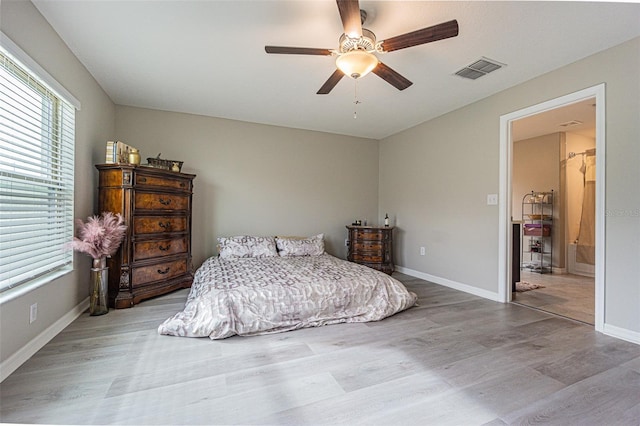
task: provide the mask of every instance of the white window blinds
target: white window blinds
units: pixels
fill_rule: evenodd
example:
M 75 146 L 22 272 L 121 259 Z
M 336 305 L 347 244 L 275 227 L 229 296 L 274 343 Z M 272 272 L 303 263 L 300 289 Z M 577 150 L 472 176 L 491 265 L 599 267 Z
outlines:
M 74 155 L 75 108 L 23 65 L 5 49 L 1 47 L 0 52 L 0 292 L 71 264 L 74 253 L 65 246 L 73 237 Z

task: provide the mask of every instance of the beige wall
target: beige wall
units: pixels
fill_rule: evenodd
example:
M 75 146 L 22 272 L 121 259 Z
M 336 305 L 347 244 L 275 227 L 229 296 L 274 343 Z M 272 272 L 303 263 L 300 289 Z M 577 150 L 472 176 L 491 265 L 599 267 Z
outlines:
M 560 211 L 564 203 L 560 203 L 560 147 L 564 137 L 564 133 L 555 133 L 518 141 L 514 141 L 512 153 L 513 157 L 512 178 L 512 216 L 514 220 L 522 220 L 522 205 L 523 197 L 532 191 L 539 192 L 548 192 L 553 190 L 555 195 L 554 202 L 554 222 L 552 230 L 553 255 L 552 266 L 563 268 L 565 264 L 564 247 L 564 218 Z
M 345 227 L 356 218 L 374 220 L 377 216 L 378 142 L 373 140 L 185 114 L 119 106 L 116 110 L 116 138 L 140 149 L 144 161 L 162 152 L 162 158 L 186 161 L 182 171 L 195 174 L 193 204 L 193 255 L 196 268 L 206 257 L 216 254 L 216 237 L 245 234 L 258 235 L 306 235 L 325 234 L 327 251 L 343 259 L 346 255 L 344 241 L 347 235 Z
M 498 118 L 501 111 L 494 106 L 476 103 L 457 111 L 440 117 L 385 139 L 380 143 L 380 211 L 392 212 L 398 230 L 395 241 L 396 264 L 409 269 L 488 291 L 497 291 L 497 255 L 498 248 L 497 231 L 498 209 L 495 205 L 487 206 L 487 194 L 498 193 L 498 163 L 499 157 Z M 419 247 L 426 247 L 426 256 L 420 256 Z
M 606 203 L 605 328 L 639 339 L 640 327 L 640 196 L 637 183 L 640 179 L 640 79 L 640 37 L 524 83 L 470 105 L 387 138 L 380 143 L 380 210 L 394 211 L 403 233 L 396 248 L 398 264 L 409 269 L 498 294 L 498 208 L 486 205 L 486 194 L 499 192 L 499 124 L 500 116 L 604 82 L 606 86 Z M 419 256 L 417 248 L 422 245 L 427 247 L 427 256 Z M 484 78 L 501 78 L 497 72 Z M 481 78 L 473 84 L 483 84 Z
M 96 176 L 93 166 L 100 158 L 104 158 L 104 141 L 114 132 L 115 106 L 92 77 L 71 52 L 31 3 L 27 1 L 1 0 L 0 5 L 0 26 L 5 34 L 81 102 L 81 110 L 76 113 L 76 141 L 75 160 L 76 164 L 75 195 L 75 217 L 85 217 L 93 213 L 96 183 Z M 73 313 L 88 296 L 88 269 L 90 265 L 87 256 L 75 255 L 75 271 L 19 297 L 4 294 L 0 312 L 0 359 L 5 369 L 20 350 L 28 352 L 34 340 L 45 339 L 57 328 L 62 327 L 73 317 Z M 38 303 L 38 319 L 29 325 L 29 308 L 32 303 Z
M 534 191 L 549 191 L 553 189 L 557 193 L 559 189 L 560 165 L 560 151 L 561 133 L 551 134 L 514 142 L 513 146 L 512 189 L 512 215 L 514 220 L 520 220 L 522 213 L 521 205 L 524 195 Z

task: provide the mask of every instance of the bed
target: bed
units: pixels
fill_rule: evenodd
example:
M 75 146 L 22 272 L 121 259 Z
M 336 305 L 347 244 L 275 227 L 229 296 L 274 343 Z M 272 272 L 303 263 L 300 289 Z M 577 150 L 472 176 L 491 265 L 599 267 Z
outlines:
M 196 272 L 184 309 L 166 320 L 157 328 L 160 334 L 191 337 L 208 337 L 212 339 L 223 339 L 234 335 L 251 336 L 340 323 L 377 321 L 414 306 L 417 296 L 406 289 L 402 283 L 388 275 L 361 265 L 345 261 L 325 253 L 323 234 L 307 238 L 287 237 L 260 237 L 244 236 L 219 238 L 220 254 L 206 260 Z

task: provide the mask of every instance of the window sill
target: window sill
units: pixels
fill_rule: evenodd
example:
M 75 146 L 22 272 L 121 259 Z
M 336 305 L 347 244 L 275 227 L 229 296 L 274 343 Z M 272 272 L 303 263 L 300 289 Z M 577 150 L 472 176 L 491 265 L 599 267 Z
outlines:
M 11 289 L 6 290 L 0 294 L 0 305 L 16 299 L 47 284 L 68 274 L 73 271 L 73 266 L 70 265 L 55 271 L 44 275 L 30 282 L 19 285 Z

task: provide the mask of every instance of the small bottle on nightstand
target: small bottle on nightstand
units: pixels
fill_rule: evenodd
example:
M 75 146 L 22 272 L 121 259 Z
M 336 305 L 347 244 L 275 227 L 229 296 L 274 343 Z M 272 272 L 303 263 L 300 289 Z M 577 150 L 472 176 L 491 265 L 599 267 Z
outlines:
M 389 226 L 389 219 L 388 214 L 385 214 L 384 222 L 384 226 L 387 227 Z

